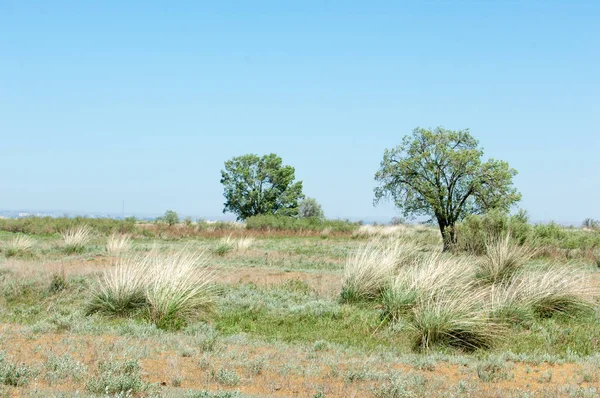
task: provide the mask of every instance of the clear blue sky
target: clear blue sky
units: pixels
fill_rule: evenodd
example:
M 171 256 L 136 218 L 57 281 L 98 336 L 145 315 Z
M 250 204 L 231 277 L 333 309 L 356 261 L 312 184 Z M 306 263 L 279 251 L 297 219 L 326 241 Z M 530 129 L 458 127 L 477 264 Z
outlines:
M 385 148 L 394 146 L 415 127 L 470 128 L 489 156 L 505 160 L 520 172 L 514 180 L 533 219 L 579 222 L 586 217 L 600 217 L 600 1 L 438 1 L 424 2 L 276 1 L 194 2 L 113 1 L 91 2 L 25 2 L 0 0 L 0 141 L 2 148 L 1 209 L 59 209 L 80 212 L 120 212 L 123 198 L 128 212 L 161 213 L 170 208 L 187 215 L 220 216 L 223 202 L 220 172 L 226 159 L 247 153 L 276 153 L 296 169 L 297 178 L 304 181 L 305 193 L 321 202 L 328 217 L 376 218 L 387 220 L 396 214 L 391 204 L 372 207 L 374 177 Z

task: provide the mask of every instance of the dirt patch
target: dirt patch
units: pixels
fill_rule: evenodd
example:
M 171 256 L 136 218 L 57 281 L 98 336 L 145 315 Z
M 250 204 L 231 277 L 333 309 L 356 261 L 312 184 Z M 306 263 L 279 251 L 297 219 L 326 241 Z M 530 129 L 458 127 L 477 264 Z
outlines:
M 435 363 L 425 369 L 406 364 L 369 362 L 364 368 L 369 371 L 363 374 L 342 355 L 334 352 L 305 350 L 291 348 L 283 349 L 275 345 L 226 343 L 217 350 L 209 352 L 195 351 L 185 354 L 180 350 L 165 347 L 162 337 L 142 338 L 106 335 L 83 335 L 52 333 L 41 335 L 32 335 L 20 327 L 4 324 L 0 329 L 2 349 L 14 359 L 42 370 L 28 387 L 10 389 L 12 396 L 26 395 L 33 387 L 39 391 L 83 391 L 86 381 L 61 380 L 50 383 L 44 378 L 44 364 L 49 356 L 67 353 L 88 367 L 87 378 L 94 376 L 99 362 L 108 358 L 117 359 L 130 355 L 139 358 L 144 380 L 174 394 L 188 390 L 232 390 L 254 395 L 281 397 L 286 396 L 313 397 L 319 390 L 329 397 L 359 397 L 370 396 L 396 376 L 407 378 L 406 390 L 434 392 L 452 391 L 461 383 L 471 385 L 472 396 L 485 397 L 502 397 L 517 391 L 541 392 L 554 391 L 560 393 L 565 386 L 600 388 L 595 367 L 587 377 L 585 366 L 579 363 L 547 364 L 506 363 L 506 376 L 491 383 L 481 379 L 474 365 L 462 365 L 443 362 Z M 192 340 L 181 337 L 181 347 L 188 347 Z

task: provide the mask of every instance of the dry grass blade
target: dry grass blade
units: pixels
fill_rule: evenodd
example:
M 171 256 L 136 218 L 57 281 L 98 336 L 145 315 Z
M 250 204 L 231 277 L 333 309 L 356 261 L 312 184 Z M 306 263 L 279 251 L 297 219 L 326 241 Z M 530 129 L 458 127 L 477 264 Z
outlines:
M 114 233 L 109 236 L 107 240 L 106 247 L 107 252 L 113 254 L 117 254 L 125 252 L 129 250 L 131 243 L 131 238 L 127 235 Z

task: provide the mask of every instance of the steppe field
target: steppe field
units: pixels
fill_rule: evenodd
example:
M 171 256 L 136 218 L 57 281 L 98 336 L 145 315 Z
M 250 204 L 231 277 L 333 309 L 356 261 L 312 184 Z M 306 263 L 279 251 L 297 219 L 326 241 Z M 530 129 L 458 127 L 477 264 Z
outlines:
M 538 240 L 517 240 L 510 233 L 500 234 L 456 252 L 443 254 L 439 230 L 425 225 L 369 226 L 349 225 L 289 230 L 265 227 L 250 229 L 243 225 L 188 222 L 172 226 L 134 222 L 79 220 L 60 225 L 46 220 L 0 222 L 0 396 L 67 397 L 75 396 L 256 397 L 597 397 L 600 393 L 600 327 L 597 231 L 578 229 L 536 231 Z

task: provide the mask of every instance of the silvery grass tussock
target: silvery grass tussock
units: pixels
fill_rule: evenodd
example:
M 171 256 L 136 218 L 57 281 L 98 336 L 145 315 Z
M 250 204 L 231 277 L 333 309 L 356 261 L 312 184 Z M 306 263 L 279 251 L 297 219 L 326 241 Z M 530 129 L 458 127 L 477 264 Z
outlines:
M 409 260 L 417 252 L 415 246 L 397 241 L 373 240 L 361 246 L 354 252 L 349 255 L 345 263 L 341 297 L 343 301 L 350 302 L 365 300 L 372 300 L 378 298 L 384 290 L 392 281 L 398 267 Z
M 26 235 L 18 235 L 9 241 L 4 249 L 4 254 L 8 257 L 23 255 L 27 254 L 32 252 L 35 242 L 32 238 Z
M 107 269 L 92 291 L 92 297 L 88 306 L 88 311 L 120 316 L 136 314 L 143 314 L 159 328 L 179 328 L 188 321 L 212 310 L 215 303 L 216 293 L 214 282 L 214 271 L 208 267 L 207 256 L 204 252 L 191 251 L 185 248 L 176 253 L 164 254 L 153 251 L 145 255 L 129 255 L 118 258 L 114 267 Z
M 108 237 L 106 245 L 106 249 L 108 253 L 113 254 L 117 254 L 125 252 L 130 248 L 131 243 L 131 239 L 128 235 L 113 233 Z
M 93 230 L 89 226 L 84 224 L 77 227 L 73 227 L 60 233 L 63 241 L 64 246 L 64 250 L 71 253 L 75 252 L 79 253 L 83 251 L 88 243 L 89 243 L 93 236 Z

